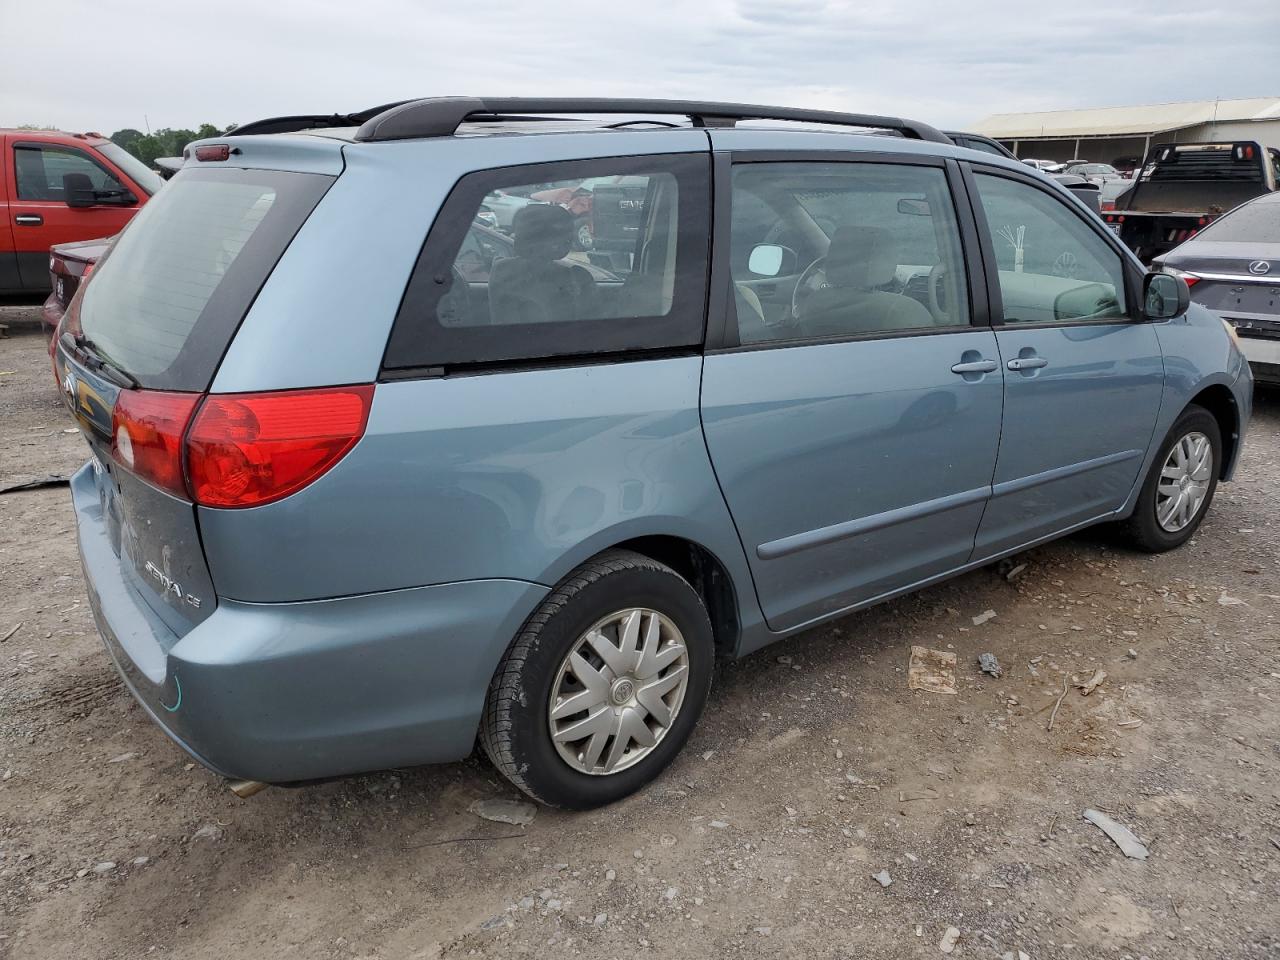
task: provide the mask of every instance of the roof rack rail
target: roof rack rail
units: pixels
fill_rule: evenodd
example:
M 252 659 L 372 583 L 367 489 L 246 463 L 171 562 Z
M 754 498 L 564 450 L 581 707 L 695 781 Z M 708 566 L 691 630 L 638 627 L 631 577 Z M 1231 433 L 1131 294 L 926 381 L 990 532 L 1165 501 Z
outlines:
M 303 130 L 358 126 L 381 114 L 401 105 L 407 101 L 398 101 L 347 114 L 313 115 L 297 115 L 261 119 L 237 127 L 223 135 L 225 136 L 289 133 Z
M 779 120 L 894 130 L 909 138 L 948 144 L 953 142 L 933 126 L 899 118 L 808 109 L 714 102 L 661 100 L 653 99 L 495 98 L 442 97 L 413 100 L 393 105 L 363 121 L 354 139 L 365 142 L 452 136 L 463 122 L 532 119 L 531 114 L 631 114 L 685 116 L 697 127 L 732 127 L 740 120 Z

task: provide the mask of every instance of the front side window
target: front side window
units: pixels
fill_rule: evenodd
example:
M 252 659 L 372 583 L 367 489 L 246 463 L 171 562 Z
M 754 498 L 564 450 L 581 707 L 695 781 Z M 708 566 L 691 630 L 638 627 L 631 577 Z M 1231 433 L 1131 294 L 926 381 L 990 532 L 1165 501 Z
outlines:
M 1007 323 L 1035 323 L 1126 318 L 1123 258 L 1062 201 L 1036 187 L 1003 177 L 981 174 L 975 176 L 996 256 L 1003 307 L 1003 320 Z
M 94 192 L 122 192 L 124 188 L 117 178 L 83 152 L 72 148 L 53 146 L 17 145 L 14 149 L 14 167 L 18 200 L 64 202 L 66 198 L 63 177 L 69 173 L 87 176 Z
M 955 211 L 944 171 L 939 167 L 884 163 L 781 162 L 740 164 L 734 168 L 730 260 L 740 344 L 869 335 L 968 325 L 967 280 Z
M 98 145 L 96 149 L 105 156 L 137 184 L 144 191 L 149 195 L 154 195 L 164 184 L 164 180 L 140 160 L 114 143 L 108 142 Z
M 387 353 L 387 367 L 429 367 L 691 346 L 701 343 L 708 255 L 709 204 L 708 157 L 686 156 L 613 158 L 486 171 L 464 177 L 450 194 L 430 234 L 409 287 Z

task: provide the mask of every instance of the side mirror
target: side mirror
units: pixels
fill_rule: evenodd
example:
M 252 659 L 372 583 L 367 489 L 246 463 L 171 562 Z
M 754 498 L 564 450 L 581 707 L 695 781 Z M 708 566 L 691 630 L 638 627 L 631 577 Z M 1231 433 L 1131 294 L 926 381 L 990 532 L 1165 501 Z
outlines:
M 796 252 L 787 247 L 774 244 L 759 244 L 752 249 L 748 262 L 748 271 L 762 277 L 790 276 L 794 274 L 798 265 Z
M 1147 319 L 1156 321 L 1172 319 L 1185 313 L 1190 306 L 1190 293 L 1186 280 L 1171 274 L 1159 272 L 1149 272 L 1145 277 L 1143 291 L 1144 314 Z
M 86 208 L 96 206 L 98 201 L 92 182 L 87 174 L 79 173 L 66 173 L 62 177 L 64 201 L 69 208 Z

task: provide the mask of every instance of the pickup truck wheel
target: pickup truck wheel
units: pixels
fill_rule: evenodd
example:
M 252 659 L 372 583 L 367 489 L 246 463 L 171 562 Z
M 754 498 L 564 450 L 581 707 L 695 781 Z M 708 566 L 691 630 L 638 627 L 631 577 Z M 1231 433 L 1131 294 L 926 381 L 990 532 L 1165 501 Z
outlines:
M 1164 440 L 1145 480 L 1133 515 L 1124 526 L 1126 537 L 1133 546 L 1148 552 L 1162 552 L 1176 548 L 1191 538 L 1207 513 L 1215 492 L 1220 470 L 1222 444 L 1218 422 L 1208 411 L 1196 405 L 1190 405 L 1179 417 Z
M 586 810 L 621 799 L 654 779 L 681 750 L 705 704 L 710 685 L 714 654 L 713 632 L 705 606 L 696 591 L 671 568 L 634 552 L 613 549 L 575 569 L 546 599 L 524 625 L 491 682 L 481 727 L 481 742 L 494 765 L 521 790 L 548 805 Z

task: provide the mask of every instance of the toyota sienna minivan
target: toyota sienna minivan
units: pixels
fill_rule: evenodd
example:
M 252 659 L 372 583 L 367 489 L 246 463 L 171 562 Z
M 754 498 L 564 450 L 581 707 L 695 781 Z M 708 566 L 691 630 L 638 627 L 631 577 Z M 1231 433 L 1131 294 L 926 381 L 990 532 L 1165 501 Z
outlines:
M 340 116 L 275 118 L 189 147 L 183 169 L 120 235 L 71 304 L 55 339 L 54 371 L 91 450 L 71 486 L 89 595 L 106 647 L 135 697 L 176 743 L 211 769 L 246 782 L 283 784 L 467 756 L 478 740 L 499 770 L 532 798 L 583 809 L 621 798 L 655 778 L 682 748 L 706 703 L 714 663 L 1095 523 L 1115 523 L 1140 550 L 1171 550 L 1191 538 L 1239 457 L 1251 404 L 1251 377 L 1230 330 L 1171 274 L 1151 274 L 1065 189 L 1015 161 L 956 147 L 929 125 L 891 118 L 716 103 L 436 98 Z M 576 243 L 575 212 L 552 200 L 520 204 L 496 241 L 487 201 L 502 196 L 580 197 L 589 191 L 593 244 Z

